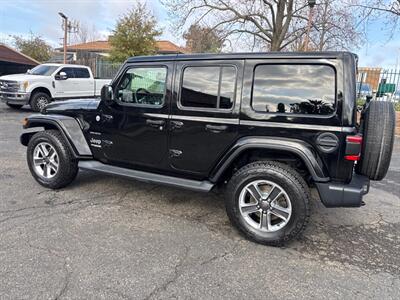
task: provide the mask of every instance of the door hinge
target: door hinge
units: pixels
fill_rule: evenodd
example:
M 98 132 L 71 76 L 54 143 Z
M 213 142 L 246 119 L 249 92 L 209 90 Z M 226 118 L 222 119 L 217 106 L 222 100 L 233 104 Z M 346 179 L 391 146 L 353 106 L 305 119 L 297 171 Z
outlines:
M 179 157 L 183 152 L 181 150 L 171 149 L 170 148 L 169 153 L 170 158 L 177 157 Z

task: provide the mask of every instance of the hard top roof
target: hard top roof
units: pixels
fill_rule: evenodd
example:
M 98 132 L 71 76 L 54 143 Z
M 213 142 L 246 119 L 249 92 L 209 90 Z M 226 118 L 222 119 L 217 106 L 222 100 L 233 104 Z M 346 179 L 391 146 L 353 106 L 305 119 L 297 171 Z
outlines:
M 139 62 L 167 61 L 182 60 L 213 60 L 236 59 L 257 59 L 280 58 L 284 59 L 287 58 L 306 58 L 310 59 L 315 58 L 337 58 L 341 57 L 345 55 L 356 56 L 354 53 L 343 51 L 323 51 L 319 52 L 262 52 L 240 53 L 229 53 L 213 54 L 209 53 L 199 54 L 182 54 L 166 55 L 144 56 L 139 56 L 128 58 L 126 62 L 130 63 Z

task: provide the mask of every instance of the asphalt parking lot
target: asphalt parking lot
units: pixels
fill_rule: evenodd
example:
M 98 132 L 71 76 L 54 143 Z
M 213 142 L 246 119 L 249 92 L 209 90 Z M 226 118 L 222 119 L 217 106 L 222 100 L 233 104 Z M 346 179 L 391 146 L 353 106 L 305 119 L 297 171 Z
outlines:
M 393 159 L 387 178 L 381 182 L 372 184 L 370 193 L 365 197 L 366 207 L 350 209 L 325 209 L 315 195 L 310 224 L 300 240 L 294 241 L 282 249 L 257 245 L 242 238 L 230 224 L 225 214 L 222 195 L 215 194 L 203 194 L 105 176 L 82 171 L 72 185 L 59 191 L 48 190 L 35 183 L 26 166 L 25 148 L 19 144 L 22 118 L 29 114 L 29 110 L 15 111 L 0 103 L 0 299 L 76 299 L 138 299 L 187 298 L 202 299 L 221 298 L 287 299 L 310 298 L 339 299 L 400 299 L 400 139 L 396 140 Z

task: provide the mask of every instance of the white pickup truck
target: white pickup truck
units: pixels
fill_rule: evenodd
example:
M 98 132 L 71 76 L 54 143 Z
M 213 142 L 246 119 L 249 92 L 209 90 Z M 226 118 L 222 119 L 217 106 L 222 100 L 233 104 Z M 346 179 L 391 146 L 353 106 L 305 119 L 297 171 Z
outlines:
M 0 99 L 10 107 L 15 108 L 19 108 L 28 103 L 34 111 L 39 111 L 53 100 L 58 100 L 78 98 L 92 98 L 100 95 L 102 86 L 110 83 L 111 79 L 94 79 L 91 69 L 88 66 L 63 64 L 41 64 L 24 74 L 7 75 L 0 77 Z

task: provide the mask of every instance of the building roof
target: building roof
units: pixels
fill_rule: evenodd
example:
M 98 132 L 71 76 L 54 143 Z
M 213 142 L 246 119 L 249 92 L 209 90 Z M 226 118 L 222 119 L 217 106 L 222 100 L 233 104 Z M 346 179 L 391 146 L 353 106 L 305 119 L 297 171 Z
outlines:
M 159 52 L 168 53 L 186 53 L 189 52 L 185 49 L 181 47 L 180 47 L 173 43 L 167 40 L 159 40 L 161 41 L 157 41 L 157 46 L 159 50 Z
M 19 64 L 36 66 L 37 65 L 41 63 L 32 58 L 14 49 L 3 44 L 0 44 L 0 61 L 10 62 Z
M 111 46 L 109 42 L 100 40 L 96 41 L 78 44 L 68 46 L 66 51 L 86 51 L 103 52 L 107 52 L 111 50 Z M 184 48 L 180 47 L 169 41 L 165 40 L 156 41 L 159 54 L 160 53 L 185 53 L 187 52 Z M 64 48 L 59 48 L 56 50 L 61 50 Z
M 111 46 L 108 41 L 94 41 L 90 42 L 72 45 L 67 46 L 67 50 L 70 51 L 75 51 L 79 50 L 88 51 L 93 51 L 106 52 L 111 50 Z M 64 48 L 59 48 L 57 49 L 61 50 Z

